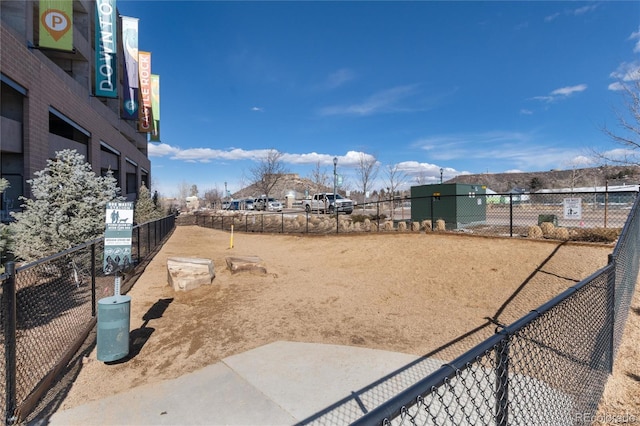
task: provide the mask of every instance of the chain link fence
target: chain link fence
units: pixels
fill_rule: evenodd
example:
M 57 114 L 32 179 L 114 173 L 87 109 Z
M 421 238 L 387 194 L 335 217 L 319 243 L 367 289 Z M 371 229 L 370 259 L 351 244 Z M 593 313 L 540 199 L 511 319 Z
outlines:
M 0 319 L 3 330 L 0 340 L 0 370 L 3 374 L 0 390 L 0 413 L 6 424 L 14 424 L 28 415 L 92 330 L 96 322 L 97 299 L 114 295 L 114 277 L 103 274 L 102 267 L 104 240 L 101 238 L 32 263 L 16 267 L 12 262 L 6 263 L 7 270 L 2 276 Z M 135 226 L 132 233 L 132 261 L 134 265 L 141 265 L 175 228 L 175 216 L 169 216 L 162 219 Z M 133 284 L 126 273 L 122 293 Z
M 369 232 L 414 232 L 435 230 L 499 236 L 532 236 L 532 228 L 547 223 L 553 225 L 552 230 L 543 227 L 544 237 L 580 240 L 593 229 L 622 229 L 637 196 L 637 191 L 621 191 L 610 193 L 594 192 L 514 194 L 479 194 L 429 196 L 377 201 L 356 206 L 352 214 L 319 214 L 306 212 L 301 207 L 286 209 L 281 212 L 260 212 L 249 210 L 198 212 L 195 218 L 197 225 L 221 230 L 247 232 L 322 234 Z
M 548 424 L 561 425 L 586 425 L 592 423 L 621 340 L 638 274 L 640 220 L 637 200 L 632 208 L 607 266 L 506 327 L 498 327 L 495 335 L 406 388 L 395 396 L 369 411 L 362 409 L 357 418 L 347 419 L 355 425 L 462 425 L 512 425 Z M 306 423 L 321 423 L 322 418 L 317 417 Z
M 294 210 L 277 213 L 237 212 L 196 216 L 197 225 L 219 229 L 249 232 L 304 233 L 419 231 L 432 230 L 440 220 L 446 230 L 496 235 L 525 235 L 529 228 L 544 223 L 576 231 L 592 227 L 623 228 L 608 265 L 508 326 L 499 325 L 497 333 L 448 363 L 437 360 L 408 367 L 393 380 L 382 380 L 342 404 L 349 407 L 346 413 L 336 409 L 307 423 L 331 423 L 384 424 L 590 424 L 601 396 L 621 339 L 638 273 L 638 239 L 640 232 L 637 193 L 617 194 L 615 203 L 601 194 L 546 194 L 540 199 L 515 200 L 513 195 L 431 197 L 384 201 L 360 206 L 350 215 L 316 215 Z M 101 274 L 102 239 L 16 269 L 15 274 L 2 274 L 2 308 L 0 312 L 3 328 L 0 365 L 5 373 L 0 412 L 9 424 L 25 417 L 95 324 L 96 298 L 110 296 L 113 278 Z M 134 227 L 132 248 L 134 264 L 141 264 L 173 229 L 175 223 L 172 217 Z M 565 209 L 579 206 L 579 216 Z M 362 402 L 372 398 L 372 406 Z M 443 212 L 442 203 L 449 205 Z

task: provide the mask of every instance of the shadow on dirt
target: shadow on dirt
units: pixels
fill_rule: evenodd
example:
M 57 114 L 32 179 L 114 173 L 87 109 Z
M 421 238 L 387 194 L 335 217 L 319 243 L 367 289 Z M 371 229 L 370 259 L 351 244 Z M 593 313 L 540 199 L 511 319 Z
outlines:
M 166 310 L 173 301 L 173 298 L 167 298 L 165 299 L 160 299 L 152 305 L 142 318 L 143 322 L 140 327 L 131 331 L 129 337 L 130 346 L 128 355 L 118 360 L 105 363 L 110 365 L 126 363 L 137 356 L 140 352 L 155 330 L 154 328 L 148 327 L 149 321 L 161 318 Z

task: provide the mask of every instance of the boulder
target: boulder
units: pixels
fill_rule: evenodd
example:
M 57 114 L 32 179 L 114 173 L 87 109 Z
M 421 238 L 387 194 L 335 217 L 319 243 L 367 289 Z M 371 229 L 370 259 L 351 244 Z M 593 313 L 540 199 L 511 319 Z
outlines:
M 175 291 L 189 291 L 204 285 L 210 285 L 215 276 L 214 265 L 212 259 L 178 257 L 171 257 L 167 259 L 168 281 L 169 285 L 173 287 Z
M 226 260 L 227 265 L 231 272 L 233 274 L 241 272 L 249 272 L 261 274 L 263 275 L 267 273 L 266 267 L 263 263 L 262 259 L 257 256 L 240 256 L 238 257 L 227 257 Z

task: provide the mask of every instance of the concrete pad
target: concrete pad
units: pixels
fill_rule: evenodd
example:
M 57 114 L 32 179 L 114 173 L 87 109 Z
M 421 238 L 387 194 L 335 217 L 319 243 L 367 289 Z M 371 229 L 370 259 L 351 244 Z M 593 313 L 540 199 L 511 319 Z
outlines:
M 97 401 L 56 413 L 48 419 L 40 419 L 30 423 L 31 426 L 42 425 L 62 426 L 85 425 L 291 425 L 301 422 L 308 424 L 349 424 L 441 366 L 440 360 L 420 358 L 414 355 L 357 347 L 295 342 L 275 342 L 252 350 L 225 358 L 220 362 L 172 380 L 143 386 Z
M 275 342 L 247 352 L 225 358 L 223 362 L 298 420 L 302 420 L 310 416 L 378 379 L 419 358 L 414 355 L 356 347 L 294 342 Z
M 124 425 L 252 425 L 293 424 L 295 419 L 248 383 L 242 379 L 223 363 L 217 363 L 195 372 L 167 381 L 156 384 L 140 386 L 119 394 L 64 411 L 55 413 L 47 423 L 53 426 L 93 425 L 97 426 Z

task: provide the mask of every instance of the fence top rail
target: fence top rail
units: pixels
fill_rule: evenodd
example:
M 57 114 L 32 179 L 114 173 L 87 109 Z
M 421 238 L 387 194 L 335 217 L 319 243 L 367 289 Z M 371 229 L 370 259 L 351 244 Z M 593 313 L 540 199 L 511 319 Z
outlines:
M 171 217 L 176 215 L 171 214 L 164 217 L 153 220 L 150 220 L 141 224 L 139 223 L 133 226 L 133 228 L 135 228 L 150 224 L 151 223 L 157 222 L 161 221 L 166 220 Z

